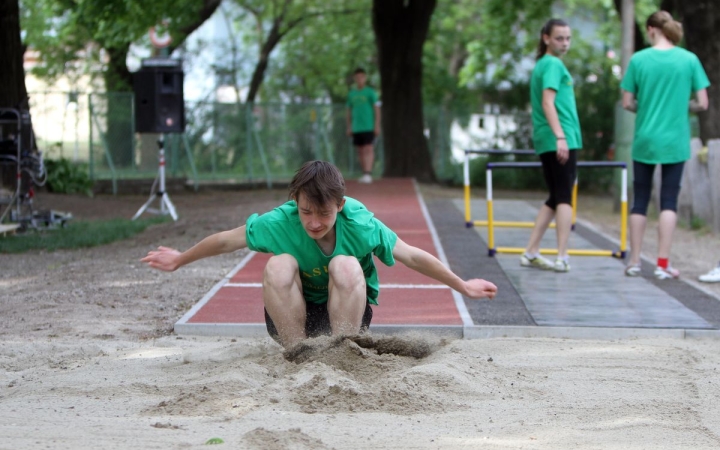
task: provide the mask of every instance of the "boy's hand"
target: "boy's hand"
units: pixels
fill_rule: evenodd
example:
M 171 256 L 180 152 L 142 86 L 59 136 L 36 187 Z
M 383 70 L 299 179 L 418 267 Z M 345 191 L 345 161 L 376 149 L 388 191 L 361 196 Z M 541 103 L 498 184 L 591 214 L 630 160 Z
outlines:
M 140 261 L 146 263 L 151 267 L 157 269 L 170 272 L 176 270 L 179 266 L 178 259 L 181 253 L 177 250 L 160 246 L 157 250 L 149 252 L 147 256 L 141 259 Z
M 466 291 L 465 296 L 472 298 L 484 298 L 493 299 L 497 292 L 497 287 L 491 282 L 481 279 L 472 279 L 465 282 Z

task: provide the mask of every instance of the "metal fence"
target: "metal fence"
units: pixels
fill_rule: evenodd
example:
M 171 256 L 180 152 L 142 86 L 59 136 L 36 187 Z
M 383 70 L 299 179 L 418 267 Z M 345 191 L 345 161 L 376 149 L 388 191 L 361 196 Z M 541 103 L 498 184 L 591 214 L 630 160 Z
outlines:
M 187 127 L 184 133 L 164 135 L 168 177 L 185 177 L 196 181 L 211 180 L 230 180 L 238 182 L 267 183 L 289 180 L 300 165 L 307 160 L 322 159 L 333 162 L 349 177 L 360 175 L 359 163 L 350 139 L 346 134 L 346 106 L 341 104 L 280 103 L 238 104 L 230 103 L 186 102 Z M 31 94 L 31 108 L 37 140 L 47 158 L 65 158 L 87 164 L 91 178 L 116 180 L 153 177 L 157 170 L 157 135 L 134 133 L 133 93 L 103 93 L 81 94 L 65 92 L 42 92 Z M 428 106 L 424 109 L 425 131 L 435 172 L 439 179 L 461 182 L 463 153 L 467 148 L 526 148 L 529 135 L 527 114 L 501 114 L 496 111 L 485 111 L 481 113 L 461 113 L 436 106 Z M 376 173 L 382 173 L 384 147 L 381 135 L 376 147 Z

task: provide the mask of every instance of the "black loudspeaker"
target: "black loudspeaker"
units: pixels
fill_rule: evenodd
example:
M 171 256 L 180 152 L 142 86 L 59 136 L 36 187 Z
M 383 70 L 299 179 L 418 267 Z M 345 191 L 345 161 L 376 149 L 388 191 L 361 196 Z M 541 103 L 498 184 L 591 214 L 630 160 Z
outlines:
M 184 78 L 181 60 L 166 58 L 149 58 L 143 60 L 140 70 L 134 73 L 133 82 L 135 114 L 135 131 L 141 133 L 182 133 L 185 128 L 185 117 L 183 87 Z

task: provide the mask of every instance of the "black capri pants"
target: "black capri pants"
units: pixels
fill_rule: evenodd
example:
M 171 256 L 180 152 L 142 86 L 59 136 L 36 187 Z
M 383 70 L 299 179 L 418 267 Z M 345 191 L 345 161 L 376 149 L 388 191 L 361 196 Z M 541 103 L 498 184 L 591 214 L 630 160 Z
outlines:
M 572 205 L 572 192 L 576 177 L 577 157 L 577 150 L 570 150 L 568 160 L 563 164 L 557 161 L 557 152 L 547 152 L 539 155 L 542 165 L 543 173 L 549 192 L 549 197 L 544 204 L 554 211 L 555 211 L 558 204 L 568 204 Z
M 633 206 L 631 210 L 631 214 L 646 215 L 652 189 L 654 169 L 656 165 L 633 161 L 634 180 L 633 185 L 634 189 Z M 684 166 L 684 162 L 670 164 L 661 164 L 660 211 L 668 210 L 677 212 L 677 203 Z

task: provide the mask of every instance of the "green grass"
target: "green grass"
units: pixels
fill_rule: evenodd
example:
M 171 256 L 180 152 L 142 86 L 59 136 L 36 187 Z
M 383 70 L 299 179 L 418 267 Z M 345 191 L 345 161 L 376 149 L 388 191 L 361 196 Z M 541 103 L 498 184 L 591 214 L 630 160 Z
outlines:
M 0 253 L 20 253 L 33 250 L 40 250 L 53 251 L 61 249 L 74 249 L 98 246 L 129 238 L 143 231 L 149 226 L 167 221 L 170 218 L 163 216 L 135 220 L 123 219 L 115 219 L 104 221 L 70 221 L 65 228 L 61 228 L 50 230 L 29 230 L 23 233 L 0 238 Z

